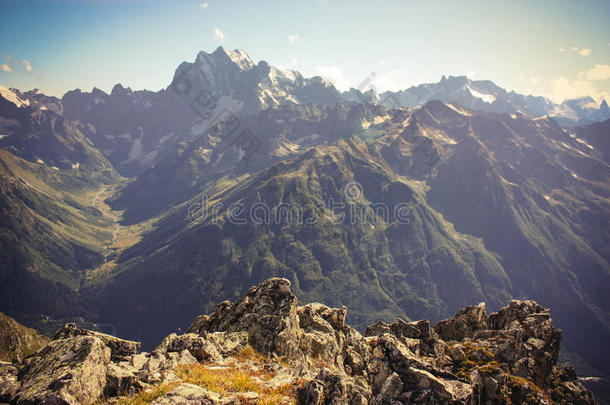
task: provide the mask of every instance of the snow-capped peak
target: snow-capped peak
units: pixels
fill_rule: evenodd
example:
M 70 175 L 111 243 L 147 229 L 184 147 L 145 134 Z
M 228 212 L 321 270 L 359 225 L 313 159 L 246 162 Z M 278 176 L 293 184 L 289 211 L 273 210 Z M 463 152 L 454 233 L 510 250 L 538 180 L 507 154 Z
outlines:
M 226 59 L 234 64 L 242 70 L 245 71 L 251 70 L 255 65 L 254 63 L 246 52 L 240 49 L 229 50 L 224 48 L 220 46 L 211 54 L 201 51 L 198 55 L 197 60 L 201 62 L 211 57 L 211 56 L 220 59 Z
M 24 99 L 20 98 L 18 94 L 17 94 L 11 90 L 1 85 L 0 86 L 0 96 L 1 96 L 8 101 L 14 104 L 19 108 L 30 105 L 30 101 L 28 99 Z
M 246 52 L 240 49 L 233 50 L 227 50 L 225 51 L 229 58 L 243 70 L 249 70 L 254 67 L 254 63 Z

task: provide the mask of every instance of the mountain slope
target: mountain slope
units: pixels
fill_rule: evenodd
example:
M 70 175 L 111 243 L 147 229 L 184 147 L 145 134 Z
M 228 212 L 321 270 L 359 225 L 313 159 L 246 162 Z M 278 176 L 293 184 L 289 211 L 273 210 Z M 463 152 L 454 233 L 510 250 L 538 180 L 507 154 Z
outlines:
M 113 207 L 126 210 L 124 218 L 128 221 L 149 218 L 176 204 L 183 203 L 213 184 L 220 183 L 225 186 L 282 160 L 300 154 L 314 146 L 335 143 L 339 140 L 365 131 L 362 125 L 388 115 L 385 107 L 365 104 L 351 107 L 341 104 L 332 107 L 313 105 L 288 105 L 263 111 L 254 115 L 240 116 L 240 126 L 248 136 L 248 140 L 231 126 L 221 123 L 211 128 L 200 137 L 190 142 L 181 143 L 154 166 L 143 173 L 133 182 L 128 185 L 112 203 Z
M 108 161 L 76 127 L 53 111 L 34 105 L 14 101 L 23 100 L 21 94 L 3 92 L 0 102 L 0 124 L 5 135 L 0 141 L 0 245 L 3 253 L 0 257 L 0 308 L 9 315 L 29 324 L 38 324 L 45 315 L 60 318 L 72 316 L 76 313 L 90 314 L 76 292 L 86 272 L 102 264 L 107 253 L 105 243 L 113 238 L 113 222 L 95 206 L 101 191 L 120 181 L 120 177 Z
M 494 256 L 488 252 L 480 241 L 458 233 L 426 204 L 416 184 L 399 180 L 378 157 L 370 154 L 366 145 L 355 137 L 334 146 L 317 147 L 299 156 L 279 163 L 209 198 L 210 215 L 212 204 L 223 205 L 215 219 L 205 218 L 205 212 L 191 212 L 194 222 L 185 222 L 184 213 L 179 211 L 173 218 L 165 218 L 158 229 L 122 256 L 113 279 L 100 296 L 108 315 L 126 335 L 145 339 L 166 329 L 178 326 L 194 307 L 210 308 L 214 301 L 239 294 L 247 285 L 270 276 L 284 276 L 294 281 L 296 291 L 305 301 L 320 300 L 336 305 L 349 304 L 355 307 L 352 322 L 361 326 L 377 318 L 390 319 L 396 315 L 426 314 L 438 319 L 455 307 L 474 300 L 486 300 L 497 305 L 509 296 L 510 281 Z M 345 194 L 344 186 L 356 181 L 365 192 L 355 201 Z M 150 305 L 163 312 L 166 323 L 148 323 Z M 253 223 L 248 215 L 257 206 L 264 210 L 261 224 Z M 233 204 L 243 204 L 243 217 L 235 218 L 225 209 Z M 115 305 L 127 302 L 134 306 L 133 313 L 119 313 Z M 329 203 L 333 202 L 346 205 L 335 213 Z M 456 285 L 471 292 L 466 295 L 457 293 Z
M 31 355 L 43 347 L 49 342 L 48 338 L 39 334 L 34 330 L 26 327 L 20 324 L 13 319 L 0 312 L 0 361 L 10 362 L 23 360 L 27 356 Z

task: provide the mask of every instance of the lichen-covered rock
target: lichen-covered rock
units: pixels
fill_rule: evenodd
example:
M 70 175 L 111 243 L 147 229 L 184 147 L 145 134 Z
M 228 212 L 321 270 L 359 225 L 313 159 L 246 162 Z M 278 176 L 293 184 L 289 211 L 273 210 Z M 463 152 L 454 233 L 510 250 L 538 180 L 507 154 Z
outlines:
M 440 338 L 446 341 L 460 341 L 466 338 L 471 338 L 476 331 L 487 329 L 487 316 L 485 303 L 480 303 L 475 306 L 469 306 L 457 312 L 453 318 L 448 319 L 438 322 L 434 327 L 435 332 L 439 335 Z
M 172 334 L 166 337 L 161 343 L 153 352 L 155 354 L 164 354 L 174 352 L 178 353 L 187 350 L 199 361 L 221 361 L 222 357 L 215 346 L 206 339 L 195 334 L 187 333 L 188 334 L 180 335 Z
M 154 350 L 152 354 L 164 354 L 174 352 L 181 352 L 185 350 L 189 351 L 199 362 L 222 362 L 224 358 L 235 354 L 248 345 L 249 337 L 247 332 L 215 332 L 213 333 L 206 333 L 202 336 L 192 333 L 187 333 L 183 335 L 172 334 L 166 337 Z
M 107 369 L 111 355 L 110 350 L 99 338 L 91 336 L 79 336 L 65 339 L 55 340 L 31 357 L 27 359 L 26 363 L 19 372 L 20 386 L 13 401 L 16 404 L 92 404 L 99 400 L 102 396 L 106 380 Z
M 345 375 L 332 373 L 328 368 L 323 368 L 314 379 L 303 385 L 297 392 L 298 405 L 337 404 L 335 405 L 343 404 L 366 405 L 371 394 L 370 390 L 368 387 L 357 384 L 353 379 L 344 377 Z
M 207 332 L 247 332 L 249 337 L 249 343 L 257 350 L 264 354 L 272 353 L 293 358 L 298 351 L 297 344 L 299 340 L 298 331 L 297 298 L 290 292 L 290 281 L 280 278 L 273 278 L 267 280 L 257 287 L 253 287 L 241 298 L 233 304 L 227 301 L 220 303 L 212 315 L 198 317 L 188 329 L 186 333 L 195 333 L 201 335 Z
M 17 378 L 18 369 L 10 363 L 0 361 L 0 403 L 4 402 L 8 402 L 15 396 L 20 384 Z
M 111 397 L 130 392 L 135 392 L 139 388 L 145 388 L 138 375 L 139 369 L 126 362 L 122 362 L 120 363 L 110 363 L 107 370 L 106 383 L 104 389 L 104 395 L 107 397 Z
M 257 287 L 253 287 L 241 298 L 234 303 L 225 301 L 218 305 L 214 314 L 199 316 L 188 329 L 187 333 L 194 333 L 211 342 L 220 337 L 219 333 L 246 332 L 249 344 L 262 353 L 280 356 L 299 367 L 311 368 L 320 363 L 335 367 L 349 374 L 362 374 L 365 370 L 365 365 L 370 355 L 370 350 L 359 332 L 345 325 L 347 308 L 331 308 L 315 302 L 298 308 L 296 297 L 290 291 L 290 282 L 285 279 L 275 278 L 266 281 Z
M 578 398 L 588 404 L 591 397 L 577 379 L 562 381 L 555 373 L 562 333 L 553 327 L 548 310 L 532 301 L 513 301 L 506 307 L 488 317 L 484 303 L 458 311 L 454 318 L 442 321 L 431 327 L 429 321 L 406 322 L 399 319 L 390 324 L 379 322 L 367 328 L 366 338 L 345 324 L 346 308 L 334 309 L 318 303 L 298 307 L 296 298 L 290 292 L 290 283 L 283 279 L 271 279 L 252 289 L 234 304 L 228 301 L 221 303 L 213 314 L 198 317 L 188 330 L 204 339 L 219 331 L 247 331 L 249 341 L 255 348 L 268 355 L 276 355 L 292 361 L 296 375 L 311 375 L 311 371 L 327 366 L 299 389 L 299 403 L 352 403 L 351 387 L 367 387 L 356 391 L 360 402 L 383 404 L 395 402 L 437 404 L 506 403 L 518 401 L 548 401 L 551 394 L 565 398 Z M 574 396 L 560 394 L 565 390 L 573 392 Z M 366 384 L 353 384 L 357 380 Z
M 169 391 L 168 393 L 158 398 L 152 402 L 152 405 L 209 405 L 220 404 L 222 403 L 219 396 L 199 386 L 187 383 L 183 383 Z
M 67 323 L 57 331 L 53 340 L 69 338 L 77 336 L 94 336 L 103 341 L 105 345 L 109 347 L 111 351 L 111 357 L 113 361 L 125 360 L 139 352 L 141 347 L 141 343 L 118 338 L 111 335 L 105 334 L 100 332 L 77 328 L 76 324 L 72 323 Z
M 299 404 L 344 404 L 357 405 L 380 404 L 564 404 L 591 405 L 596 401 L 581 383 L 571 367 L 560 369 L 557 365 L 562 333 L 553 326 L 549 310 L 532 301 L 516 301 L 488 316 L 484 304 L 468 307 L 456 313 L 454 318 L 441 321 L 432 327 L 428 321 L 407 322 L 399 319 L 391 323 L 378 322 L 368 328 L 365 336 L 345 324 L 347 308 L 330 308 L 317 302 L 299 307 L 287 280 L 274 278 L 254 287 L 234 303 L 227 301 L 220 303 L 213 314 L 198 316 L 184 335 L 170 334 L 150 353 L 139 353 L 139 344 L 67 325 L 58 332 L 54 341 L 33 356 L 26 358 L 17 373 L 11 365 L 0 365 L 0 399 L 19 404 L 41 403 L 58 404 L 92 403 L 100 398 L 102 390 L 110 403 L 118 396 L 164 387 L 154 401 L 156 405 L 253 403 L 260 401 L 285 401 L 291 398 Z

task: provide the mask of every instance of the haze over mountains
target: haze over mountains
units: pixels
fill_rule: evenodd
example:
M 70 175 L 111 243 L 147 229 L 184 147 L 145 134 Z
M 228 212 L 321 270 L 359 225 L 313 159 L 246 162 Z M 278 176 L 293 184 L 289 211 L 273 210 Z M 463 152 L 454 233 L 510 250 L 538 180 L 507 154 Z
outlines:
M 564 346 L 598 371 L 610 372 L 610 300 L 606 292 L 610 282 L 610 109 L 587 98 L 555 104 L 547 99 L 507 92 L 490 82 L 454 77 L 392 93 L 375 94 L 374 90 L 339 92 L 329 82 L 252 61 L 244 51 L 219 49 L 210 54 L 201 51 L 193 63 L 182 62 L 168 88 L 159 92 L 135 91 L 116 85 L 111 92 L 70 90 L 61 100 L 34 92 L 0 89 L 0 246 L 0 310 L 31 326 L 49 329 L 66 319 L 79 318 L 148 345 L 189 322 L 198 314 L 212 312 L 217 302 L 238 297 L 248 288 L 274 276 L 290 278 L 294 292 L 303 302 L 320 301 L 332 306 L 350 306 L 350 324 L 361 328 L 380 319 L 443 319 L 464 306 L 486 301 L 493 311 L 514 298 L 531 298 L 552 309 L 555 322 L 564 329 Z M 284 207 L 310 221 L 299 221 L 279 214 Z

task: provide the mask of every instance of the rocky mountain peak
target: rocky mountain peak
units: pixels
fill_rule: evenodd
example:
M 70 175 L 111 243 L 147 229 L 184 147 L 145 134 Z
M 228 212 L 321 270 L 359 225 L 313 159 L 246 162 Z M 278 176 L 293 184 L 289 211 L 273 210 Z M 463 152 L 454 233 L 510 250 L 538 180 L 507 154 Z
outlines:
M 121 85 L 123 84 L 118 83 L 112 88 L 111 92 L 111 96 L 115 97 L 118 96 L 125 95 L 133 93 L 132 89 L 128 87 L 126 88 Z
M 559 368 L 557 364 L 561 335 L 553 326 L 548 310 L 533 301 L 511 301 L 508 306 L 488 316 L 484 302 L 458 311 L 455 316 L 433 326 L 426 320 L 411 322 L 398 319 L 391 324 L 379 322 L 367 328 L 366 338 L 346 324 L 347 308 L 330 308 L 318 302 L 299 307 L 288 280 L 273 277 L 250 289 L 235 302 L 222 301 L 212 314 L 198 316 L 184 335 L 170 334 L 150 353 L 139 353 L 139 344 L 67 324 L 55 334 L 55 339 L 34 354 L 13 364 L 0 363 L 0 400 L 17 404 L 42 403 L 88 404 L 116 402 L 118 396 L 131 401 L 154 395 L 154 405 L 191 403 L 226 404 L 242 401 L 246 394 L 252 402 L 267 401 L 270 392 L 282 403 L 313 404 L 383 404 L 387 403 L 456 404 L 565 403 L 594 404 L 593 396 L 581 385 L 572 367 Z M 241 384 L 231 384 L 237 378 Z
M 250 71 L 255 65 L 254 63 L 246 52 L 240 49 L 228 50 L 221 46 L 219 46 L 213 53 L 209 54 L 204 51 L 200 51 L 196 58 L 196 62 L 202 64 L 209 63 L 218 64 L 216 63 L 229 64 L 233 64 L 243 71 Z

